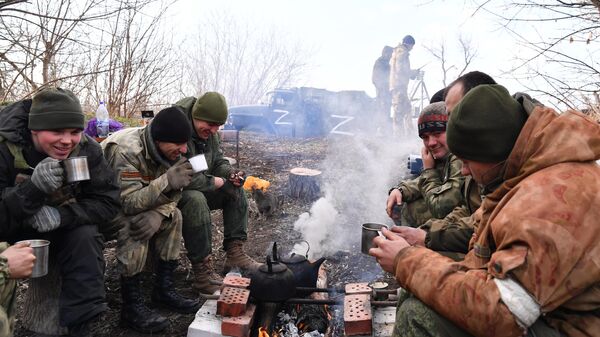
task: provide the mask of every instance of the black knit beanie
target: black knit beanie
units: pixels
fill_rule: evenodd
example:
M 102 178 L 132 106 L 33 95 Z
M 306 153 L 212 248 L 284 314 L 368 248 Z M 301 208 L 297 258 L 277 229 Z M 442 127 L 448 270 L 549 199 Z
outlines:
M 41 91 L 33 97 L 28 120 L 28 128 L 31 130 L 49 130 L 68 129 L 72 128 L 77 129 L 84 129 L 84 115 L 79 100 L 71 91 L 59 88 L 49 88 Z
M 150 132 L 153 140 L 156 141 L 167 142 L 180 144 L 188 142 L 192 134 L 192 128 L 188 119 L 180 108 L 173 106 L 159 111 L 150 124 Z
M 422 137 L 425 132 L 433 132 L 446 131 L 448 116 L 446 111 L 445 104 L 442 100 L 442 102 L 438 102 L 427 105 L 422 111 L 418 119 L 418 131 L 419 137 Z
M 480 162 L 494 163 L 506 160 L 511 152 L 523 126 L 526 121 L 526 115 L 522 107 L 509 93 L 502 85 L 480 85 L 470 90 L 453 110 L 450 116 L 446 132 L 447 144 L 451 152 L 460 158 Z

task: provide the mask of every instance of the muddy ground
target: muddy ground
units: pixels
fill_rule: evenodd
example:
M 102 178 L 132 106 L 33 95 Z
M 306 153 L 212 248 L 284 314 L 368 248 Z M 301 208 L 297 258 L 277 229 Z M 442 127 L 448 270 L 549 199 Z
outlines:
M 271 181 L 271 193 L 281 196 L 282 202 L 270 218 L 258 218 L 255 213 L 250 215 L 248 232 L 249 238 L 246 247 L 247 254 L 263 262 L 267 251 L 273 241 L 278 241 L 283 247 L 291 245 L 293 240 L 301 239 L 301 234 L 295 231 L 293 225 L 300 214 L 309 210 L 312 202 L 293 199 L 286 195 L 289 170 L 295 167 L 305 167 L 315 169 L 323 169 L 323 162 L 326 156 L 329 140 L 322 138 L 300 139 L 281 139 L 260 134 L 243 132 L 240 134 L 239 157 L 240 166 L 249 174 Z M 373 281 L 373 274 L 377 279 L 388 281 L 393 288 L 394 282 L 389 275 L 385 275 L 373 259 L 360 253 L 360 246 L 328 256 L 324 265 L 327 271 L 330 286 L 342 286 L 348 282 Z M 105 251 L 106 263 L 106 283 L 108 310 L 93 327 L 93 335 L 102 337 L 135 336 L 146 336 L 120 326 L 121 302 L 119 276 L 116 269 L 115 252 L 115 242 L 107 242 Z M 169 318 L 171 325 L 164 333 L 154 336 L 186 336 L 188 327 L 194 318 L 194 314 L 179 314 L 157 307 L 158 311 Z M 183 250 L 180 260 L 180 265 L 176 271 L 176 289 L 187 296 L 194 296 L 191 286 L 191 268 Z M 221 271 L 224 260 L 224 253 L 220 248 L 223 236 L 220 211 L 213 211 L 213 255 L 216 261 L 216 269 Z M 23 295 L 26 283 L 22 282 L 19 289 L 17 322 L 15 337 L 32 336 L 32 333 L 23 328 L 18 319 L 23 313 Z M 144 290 L 149 301 L 152 281 L 151 272 L 144 272 Z M 224 143 L 223 148 L 227 156 L 235 157 L 235 147 L 233 143 Z

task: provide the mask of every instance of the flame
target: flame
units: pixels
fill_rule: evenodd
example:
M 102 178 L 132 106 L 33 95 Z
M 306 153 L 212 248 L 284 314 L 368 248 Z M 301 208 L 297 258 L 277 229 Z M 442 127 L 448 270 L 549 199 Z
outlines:
M 252 191 L 252 189 L 261 189 L 264 193 L 270 186 L 270 182 L 253 176 L 248 176 L 245 181 L 243 187 L 246 191 Z
M 270 336 L 267 331 L 264 327 L 259 327 L 258 337 L 270 337 Z
M 328 305 L 324 305 L 325 311 L 327 315 L 328 320 L 331 320 L 333 318 L 330 312 L 329 307 Z

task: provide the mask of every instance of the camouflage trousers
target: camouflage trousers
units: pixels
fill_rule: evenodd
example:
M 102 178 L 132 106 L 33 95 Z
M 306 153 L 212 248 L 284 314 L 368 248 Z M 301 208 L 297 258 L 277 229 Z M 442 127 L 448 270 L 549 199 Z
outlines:
M 392 94 L 392 115 L 394 134 L 397 135 L 408 135 L 414 128 L 412 120 L 411 108 L 411 104 L 409 98 L 407 94 L 407 88 L 403 89 L 394 90 Z
M 163 261 L 175 260 L 179 258 L 181 247 L 181 240 L 182 216 L 180 210 L 176 209 L 171 216 L 163 220 L 158 230 L 149 241 L 142 242 L 132 239 L 129 233 L 130 227 L 129 216 L 116 219 L 120 224 L 121 228 L 118 233 L 117 238 L 117 258 L 122 276 L 130 277 L 142 272 L 146 263 L 147 257 L 151 247 L 153 252 L 157 254 L 158 258 Z
M 14 306 L 16 299 L 16 280 L 11 279 L 9 280 L 5 280 L 4 284 L 0 286 L 0 306 L 1 304 L 0 313 L 0 337 L 9 337 L 13 335 L 14 327 L 14 322 L 15 310 Z
M 392 336 L 395 337 L 468 337 L 473 336 L 457 326 L 452 322 L 438 314 L 412 295 L 407 298 L 401 298 L 397 309 L 395 326 Z M 561 337 L 561 334 L 550 326 L 540 318 L 528 329 L 527 337 Z
M 433 217 L 424 199 L 421 198 L 410 202 L 404 203 L 403 204 L 401 212 L 401 224 L 404 226 L 417 227 L 423 224 Z
M 212 250 L 212 233 L 211 210 L 222 209 L 223 214 L 224 238 L 223 245 L 230 240 L 246 240 L 247 236 L 248 208 L 248 204 L 245 193 L 242 188 L 236 188 L 228 192 L 220 190 L 212 192 L 202 192 L 194 190 L 184 190 L 178 206 L 182 213 L 183 217 L 183 236 L 189 259 L 193 264 L 200 262 L 206 257 L 210 255 Z

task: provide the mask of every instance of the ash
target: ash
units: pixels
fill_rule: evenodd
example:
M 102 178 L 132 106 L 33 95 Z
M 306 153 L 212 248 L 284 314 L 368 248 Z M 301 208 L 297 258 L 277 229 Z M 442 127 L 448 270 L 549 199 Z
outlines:
M 296 322 L 298 321 L 297 313 L 295 311 L 291 314 L 282 311 L 277 314 L 277 325 L 280 329 L 277 329 L 278 335 L 282 337 L 324 337 L 324 334 L 315 329 L 315 330 L 308 332 L 300 332 Z

